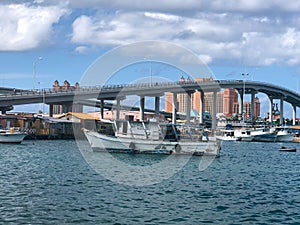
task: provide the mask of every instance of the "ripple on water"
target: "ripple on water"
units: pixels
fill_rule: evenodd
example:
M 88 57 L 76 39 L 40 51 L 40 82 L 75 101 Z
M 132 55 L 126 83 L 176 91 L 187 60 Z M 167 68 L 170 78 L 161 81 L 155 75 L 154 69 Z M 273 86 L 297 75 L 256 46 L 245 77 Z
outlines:
M 283 154 L 278 151 L 279 145 L 275 143 L 246 143 L 236 142 L 223 144 L 221 157 L 215 160 L 209 168 L 201 172 L 197 169 L 201 158 L 193 156 L 185 167 L 169 179 L 157 184 L 143 187 L 134 187 L 117 184 L 106 179 L 93 171 L 83 159 L 74 141 L 25 141 L 20 145 L 0 145 L 0 190 L 0 208 L 1 222 L 20 224 L 269 224 L 273 223 L 282 224 L 297 224 L 300 220 L 299 212 L 300 203 L 299 152 L 291 154 Z M 158 162 L 167 156 L 138 156 L 122 154 L 115 156 L 124 162 L 130 162 L 136 165 L 150 165 Z M 294 143 L 289 146 L 295 145 L 300 146 Z

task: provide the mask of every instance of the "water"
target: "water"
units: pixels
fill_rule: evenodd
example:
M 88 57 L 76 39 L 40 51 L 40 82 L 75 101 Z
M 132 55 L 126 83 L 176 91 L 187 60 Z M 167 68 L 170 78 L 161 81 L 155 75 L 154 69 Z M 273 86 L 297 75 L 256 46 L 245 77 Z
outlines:
M 0 224 L 300 224 L 300 218 L 299 210 L 300 204 L 300 144 L 294 143 L 285 144 L 285 146 L 294 146 L 298 148 L 297 153 L 279 152 L 280 144 L 272 143 L 243 143 L 239 142 L 223 143 L 221 157 L 214 160 L 209 168 L 201 172 L 198 168 L 201 157 L 192 157 L 186 166 L 172 177 L 157 184 L 148 186 L 136 187 L 118 184 L 106 179 L 94 171 L 84 160 L 74 141 L 25 141 L 20 145 L 0 145 Z M 165 156 L 143 155 L 127 155 L 115 155 L 120 160 L 141 164 L 163 160 Z

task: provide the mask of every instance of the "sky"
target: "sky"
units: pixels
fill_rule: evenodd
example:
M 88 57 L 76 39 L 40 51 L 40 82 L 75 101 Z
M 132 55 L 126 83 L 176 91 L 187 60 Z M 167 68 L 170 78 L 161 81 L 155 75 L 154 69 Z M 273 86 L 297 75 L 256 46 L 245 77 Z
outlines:
M 255 0 L 213 0 L 209 1 L 201 0 L 154 0 L 150 1 L 132 0 L 36 0 L 32 1 L 20 0 L 1 0 L 0 8 L 0 86 L 29 89 L 34 88 L 50 88 L 56 79 L 62 84 L 65 79 L 72 84 L 80 80 L 89 66 L 104 54 L 119 46 L 150 40 L 170 42 L 188 49 L 198 56 L 210 69 L 216 79 L 243 79 L 241 73 L 249 73 L 248 80 L 267 82 L 285 87 L 295 91 L 299 90 L 300 66 L 300 1 L 267 0 L 263 1 Z M 160 75 L 171 71 L 159 65 L 153 65 L 153 72 Z M 148 72 L 149 64 L 135 68 L 131 72 L 140 73 L 145 76 Z M 259 95 L 261 102 L 266 103 L 268 98 L 264 95 Z M 291 107 L 286 103 L 285 112 L 290 115 Z M 262 115 L 268 109 L 267 104 L 262 104 Z M 175 74 L 172 80 L 179 80 L 179 74 Z M 20 105 L 16 110 L 26 110 Z M 126 82 L 126 79 L 116 79 L 121 82 Z M 36 78 L 34 83 L 34 73 Z

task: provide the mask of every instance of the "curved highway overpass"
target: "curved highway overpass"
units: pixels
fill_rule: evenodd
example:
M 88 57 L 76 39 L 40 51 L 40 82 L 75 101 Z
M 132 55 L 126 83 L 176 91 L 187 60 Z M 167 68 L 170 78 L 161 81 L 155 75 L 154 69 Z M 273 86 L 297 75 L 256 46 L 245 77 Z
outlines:
M 288 102 L 297 107 L 300 107 L 300 96 L 298 92 L 293 91 L 281 86 L 263 82 L 255 81 L 246 81 L 245 84 L 245 93 L 249 94 L 253 91 L 264 93 L 273 99 L 281 99 L 281 97 L 284 101 Z M 239 90 L 240 92 L 243 91 L 244 87 L 244 81 L 242 80 L 218 80 L 220 87 L 225 88 L 233 88 Z
M 63 104 L 73 102 L 74 99 L 79 100 L 94 98 L 101 100 L 124 99 L 127 95 L 150 96 L 162 96 L 166 92 L 178 93 L 187 92 L 193 93 L 196 90 L 207 92 L 215 92 L 219 91 L 223 88 L 233 88 L 238 90 L 241 94 L 245 91 L 246 94 L 259 92 L 264 93 L 269 96 L 270 100 L 275 99 L 280 99 L 291 104 L 295 108 L 300 106 L 300 95 L 296 92 L 281 86 L 263 82 L 255 81 L 233 80 L 213 80 L 215 81 L 195 82 L 186 82 L 182 83 L 178 82 L 161 83 L 149 84 L 150 83 L 138 84 L 112 85 L 85 87 L 81 87 L 77 90 L 66 90 L 54 91 L 51 89 L 47 89 L 42 91 L 22 90 L 21 89 L 15 90 L 11 88 L 0 88 L 0 110 L 10 106 L 26 104 L 40 103 L 44 103 L 52 105 L 55 104 Z

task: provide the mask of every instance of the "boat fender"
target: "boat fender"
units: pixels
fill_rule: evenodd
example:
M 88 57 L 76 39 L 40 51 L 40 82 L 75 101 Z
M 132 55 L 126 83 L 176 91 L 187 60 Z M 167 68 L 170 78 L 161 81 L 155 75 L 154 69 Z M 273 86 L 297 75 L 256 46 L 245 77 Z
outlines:
M 181 146 L 178 144 L 175 145 L 175 150 L 176 152 L 180 152 L 181 150 Z
M 131 142 L 129 146 L 130 149 L 135 150 L 136 148 L 135 144 L 132 142 Z

